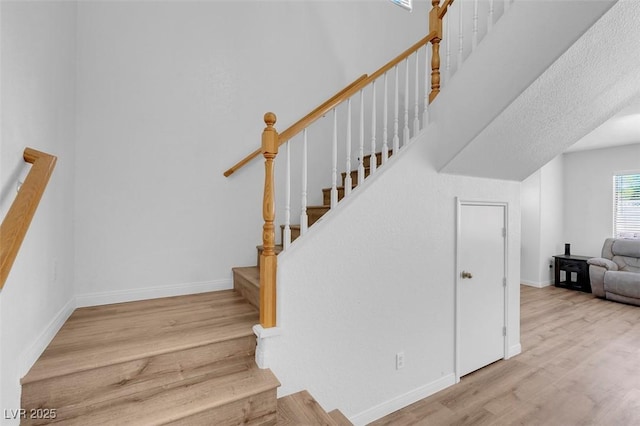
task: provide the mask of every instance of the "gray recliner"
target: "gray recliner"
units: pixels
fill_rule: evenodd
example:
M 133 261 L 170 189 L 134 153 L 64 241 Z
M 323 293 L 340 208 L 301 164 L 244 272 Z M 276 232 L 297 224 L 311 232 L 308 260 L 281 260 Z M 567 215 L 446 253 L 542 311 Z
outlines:
M 596 296 L 616 301 L 640 306 L 640 240 L 618 239 L 610 238 L 605 240 L 602 252 L 602 257 L 588 260 L 592 293 Z

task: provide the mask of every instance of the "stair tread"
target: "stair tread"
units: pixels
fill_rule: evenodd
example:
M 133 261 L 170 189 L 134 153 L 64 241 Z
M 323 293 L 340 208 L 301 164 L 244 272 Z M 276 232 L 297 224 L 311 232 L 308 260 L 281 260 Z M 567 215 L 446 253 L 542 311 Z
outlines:
M 346 188 L 343 186 L 338 186 L 335 188 L 339 191 L 343 190 Z M 325 187 L 327 188 L 322 188 L 322 191 L 331 191 L 332 187 Z M 356 188 L 357 186 L 357 184 L 356 183 L 352 183 L 352 190 Z
M 328 413 L 329 415 L 334 421 L 338 426 L 353 426 L 353 422 L 352 424 L 348 419 L 340 410 L 336 409 Z
M 27 410 L 46 406 L 60 409 L 60 416 L 69 415 L 79 407 L 89 406 L 98 408 L 113 400 L 127 397 L 150 388 L 171 388 L 183 380 L 189 380 L 198 376 L 219 377 L 245 370 L 255 362 L 255 336 L 246 336 L 241 338 L 131 361 L 30 383 L 23 385 L 22 407 Z
M 260 276 L 260 272 L 258 266 L 249 266 L 247 267 L 236 267 L 232 268 L 233 272 L 238 274 L 245 278 L 249 282 L 256 285 L 256 287 L 259 287 Z
M 278 399 L 278 425 L 322 425 L 337 426 L 337 424 L 322 408 L 312 396 L 306 390 L 283 397 Z
M 300 229 L 300 225 L 298 224 L 291 224 L 289 225 L 290 229 L 294 229 L 298 230 Z M 283 230 L 285 226 L 286 225 L 280 225 Z
M 330 209 L 330 205 L 317 205 L 313 206 L 307 206 L 307 211 L 309 210 L 324 209 L 328 210 Z
M 376 163 L 378 167 L 381 165 L 382 159 L 382 155 L 384 151 L 378 151 L 380 152 L 376 152 Z M 363 163 L 367 168 L 371 161 L 372 154 L 368 154 L 368 155 L 363 156 Z M 389 148 L 388 153 L 388 157 L 391 157 L 393 154 L 393 150 Z
M 173 387 L 165 386 L 148 389 L 126 397 L 113 400 L 101 406 L 73 407 L 67 413 L 63 408 L 57 412 L 59 419 L 63 419 L 65 425 L 111 425 L 116 418 L 119 424 L 136 425 L 146 425 L 165 424 L 191 416 L 263 393 L 277 388 L 280 384 L 270 370 L 261 370 L 252 362 L 245 370 L 220 377 L 199 376 L 178 382 Z
M 23 384 L 45 379 L 181 350 L 252 335 L 252 326 L 260 321 L 258 311 L 233 289 L 216 292 L 124 303 L 77 309 L 59 331 L 33 367 L 22 380 Z

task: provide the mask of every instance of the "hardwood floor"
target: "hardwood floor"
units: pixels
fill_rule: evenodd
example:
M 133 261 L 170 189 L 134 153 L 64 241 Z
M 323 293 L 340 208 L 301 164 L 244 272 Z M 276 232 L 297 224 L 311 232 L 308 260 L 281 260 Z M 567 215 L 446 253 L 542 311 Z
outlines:
M 595 298 L 590 294 L 552 287 L 538 289 L 521 285 L 521 341 L 523 352 L 514 358 L 497 362 L 462 378 L 460 383 L 376 421 L 372 425 L 543 425 L 547 426 L 592 425 L 640 425 L 640 308 Z

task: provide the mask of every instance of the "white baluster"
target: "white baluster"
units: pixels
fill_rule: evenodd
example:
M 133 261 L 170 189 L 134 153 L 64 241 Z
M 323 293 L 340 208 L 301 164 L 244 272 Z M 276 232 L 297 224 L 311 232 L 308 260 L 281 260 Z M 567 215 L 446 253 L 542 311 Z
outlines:
M 352 109 L 351 104 L 351 98 L 349 98 L 347 103 L 348 107 L 347 118 L 347 126 L 346 149 L 346 175 L 344 185 L 344 191 L 345 197 L 349 195 L 352 189 L 351 166 L 351 144 L 352 120 L 351 113 Z
M 480 0 L 474 0 L 473 24 L 472 39 L 472 52 L 476 47 L 478 43 L 478 1 Z
M 420 102 L 419 95 L 419 50 L 416 50 L 415 59 L 415 65 L 416 63 L 415 72 L 415 101 L 414 110 L 413 130 L 414 138 L 418 134 L 420 125 L 419 116 L 419 106 Z
M 423 128 L 427 127 L 429 122 L 428 110 L 429 106 L 430 79 L 430 57 L 429 53 L 430 49 L 430 45 L 428 42 L 425 47 L 425 95 L 424 99 L 423 122 Z
M 388 79 L 387 72 L 385 72 L 384 77 L 384 94 L 383 117 L 383 136 L 382 159 L 382 164 L 385 164 L 388 159 L 388 150 L 389 152 L 388 143 L 388 127 L 387 129 L 388 121 Z
M 369 164 L 370 170 L 370 174 L 373 174 L 376 170 L 377 166 L 376 149 L 376 91 L 375 80 L 372 83 L 372 124 L 371 128 L 372 132 L 371 147 L 371 154 Z
M 360 90 L 360 128 L 359 151 L 359 155 L 358 162 L 359 160 L 358 169 L 358 185 L 362 184 L 364 180 L 365 176 L 364 161 L 363 162 L 364 152 L 364 95 L 363 90 Z
M 394 118 L 394 125 L 393 148 L 393 153 L 397 154 L 399 150 L 399 135 L 398 137 L 399 129 L 399 72 L 397 64 L 394 68 L 395 68 L 395 95 Z
M 333 110 L 333 132 L 332 155 L 332 184 L 330 196 L 331 209 L 335 207 L 338 201 L 337 180 L 337 110 L 335 107 Z
M 461 68 L 463 61 L 464 38 L 463 29 L 463 11 L 462 6 L 463 2 L 461 0 L 458 4 L 458 28 L 459 32 L 458 37 L 458 48 L 457 67 L 457 71 Z
M 403 147 L 407 145 L 409 141 L 410 137 L 409 122 L 409 97 L 410 99 L 409 90 L 409 62 L 407 57 L 405 60 L 405 106 L 404 117 L 403 140 Z
M 449 18 L 443 20 L 443 25 L 445 25 L 446 31 L 445 35 L 446 39 L 446 43 L 445 66 L 445 82 L 447 85 L 451 76 L 451 56 L 450 52 L 451 48 L 451 38 L 450 34 L 451 32 Z
M 488 20 L 487 33 L 488 33 L 492 30 L 494 21 L 494 0 L 489 0 L 489 7 Z
M 285 250 L 290 246 L 291 242 L 290 215 L 291 207 L 290 209 L 291 197 L 291 177 L 290 144 L 288 140 L 286 143 L 286 165 L 285 188 L 285 211 L 283 239 L 283 247 Z
M 303 235 L 306 233 L 308 226 L 307 203 L 307 174 L 308 156 L 307 129 L 303 129 L 303 134 L 302 164 L 302 180 L 301 205 L 300 228 L 300 234 Z

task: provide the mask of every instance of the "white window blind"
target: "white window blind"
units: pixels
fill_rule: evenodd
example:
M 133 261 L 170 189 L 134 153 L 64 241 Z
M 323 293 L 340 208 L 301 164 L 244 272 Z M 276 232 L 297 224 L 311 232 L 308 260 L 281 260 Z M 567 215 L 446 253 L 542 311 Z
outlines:
M 614 193 L 613 207 L 614 229 L 614 237 L 621 238 L 640 238 L 640 173 L 629 173 L 614 175 L 613 179 Z

